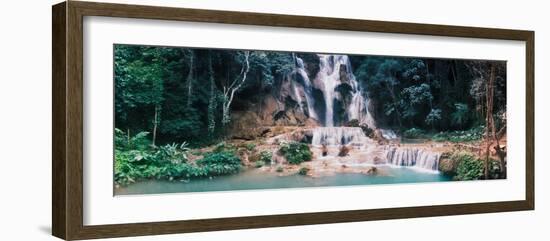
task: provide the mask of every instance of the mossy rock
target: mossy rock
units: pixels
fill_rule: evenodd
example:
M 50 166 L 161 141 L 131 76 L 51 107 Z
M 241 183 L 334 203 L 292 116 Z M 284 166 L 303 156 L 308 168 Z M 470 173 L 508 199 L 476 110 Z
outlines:
M 456 169 L 458 165 L 458 163 L 449 158 L 446 158 L 442 157 L 439 162 L 439 171 L 446 175 L 452 176 L 456 175 Z
M 254 152 L 249 155 L 248 156 L 248 160 L 250 163 L 254 163 L 261 160 L 261 156 L 259 152 Z

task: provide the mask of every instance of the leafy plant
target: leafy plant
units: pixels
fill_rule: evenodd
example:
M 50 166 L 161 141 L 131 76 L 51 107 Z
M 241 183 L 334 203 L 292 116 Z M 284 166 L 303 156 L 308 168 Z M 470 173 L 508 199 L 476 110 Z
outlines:
M 267 164 L 267 163 L 271 163 L 272 161 L 272 153 L 269 151 L 265 151 L 265 150 L 261 152 L 260 153 L 260 161 L 261 161 Z
M 115 148 L 121 149 L 126 147 L 128 144 L 128 138 L 125 132 L 117 128 L 116 127 L 114 131 L 115 135 L 114 137 Z
M 298 174 L 301 175 L 307 175 L 310 170 L 310 169 L 306 167 L 303 167 L 299 169 Z
M 281 143 L 281 145 L 279 149 L 279 152 L 284 155 L 287 160 L 290 164 L 299 164 L 305 161 L 310 161 L 312 158 L 312 153 L 310 150 L 308 145 L 303 143 L 292 141 L 294 142 L 285 142 Z
M 222 175 L 233 174 L 239 172 L 241 167 L 241 161 L 234 153 L 225 151 L 226 152 L 214 152 L 206 154 L 203 159 L 198 160 L 197 163 L 200 166 L 205 167 L 209 175 Z
M 149 134 L 149 132 L 147 132 L 143 131 L 145 132 L 140 132 L 135 135 L 136 136 L 131 137 L 129 142 L 130 144 L 129 148 L 134 149 L 144 149 L 150 146 L 151 144 L 150 140 L 146 138 Z
M 115 136 L 115 147 L 116 149 L 127 150 L 131 149 L 136 150 L 141 150 L 145 149 L 149 147 L 151 143 L 147 138 L 149 134 L 149 132 L 140 132 L 133 136 L 129 137 L 127 133 L 119 129 L 115 128 L 115 132 L 114 130 Z
M 256 145 L 253 143 L 247 143 L 245 146 L 248 151 L 253 151 L 255 149 Z
M 277 170 L 275 171 L 280 173 L 284 171 L 284 168 L 281 166 L 279 166 L 275 169 Z
M 158 147 L 158 149 L 155 154 L 155 159 L 158 161 L 169 161 L 173 163 L 178 163 L 185 162 L 187 159 L 187 153 L 189 149 L 186 142 L 182 142 L 184 143 L 177 145 L 179 144 L 173 143 Z
M 426 124 L 430 125 L 433 127 L 434 127 L 440 122 L 442 118 L 441 109 L 432 109 L 428 115 L 427 115 L 425 120 Z
M 468 120 L 468 114 L 469 112 L 468 105 L 463 103 L 456 103 L 455 106 L 455 110 L 452 114 L 451 112 L 451 120 L 453 124 L 458 126 L 461 127 L 465 125 Z
M 451 158 L 453 161 L 458 162 L 457 172 L 456 179 L 461 180 L 476 180 L 480 179 L 483 175 L 484 171 L 483 162 L 470 153 L 464 152 L 457 152 L 452 155 Z
M 265 162 L 264 162 L 260 160 L 258 162 L 257 160 L 254 164 L 254 167 L 259 168 L 260 168 L 265 165 Z
M 225 142 L 220 142 L 214 147 L 213 152 L 216 153 L 227 152 L 236 153 L 237 149 L 234 145 L 228 144 Z
M 130 160 L 131 157 L 126 153 L 121 151 L 115 150 L 115 156 L 114 175 L 114 179 L 116 184 L 126 185 L 135 182 L 135 180 L 138 176 L 138 172 Z
M 461 131 L 441 132 L 432 136 L 432 140 L 434 141 L 441 142 L 445 141 L 458 142 L 463 142 L 476 141 L 482 139 L 485 130 L 484 126 L 479 126 L 469 130 L 463 131 Z
M 187 143 L 179 144 L 171 144 L 159 147 L 157 151 L 149 150 L 133 150 L 127 151 L 115 150 L 115 183 L 122 185 L 126 185 L 141 179 L 164 179 L 171 180 L 183 178 L 197 178 L 230 174 L 237 173 L 241 167 L 241 161 L 233 152 L 215 152 L 207 153 L 203 159 L 198 160 L 195 164 L 187 162 Z
M 346 126 L 351 127 L 359 127 L 360 123 L 358 119 L 353 119 L 349 121 L 346 124 Z
M 407 138 L 420 138 L 424 136 L 425 134 L 426 133 L 422 130 L 417 128 L 411 128 L 403 132 L 403 136 Z

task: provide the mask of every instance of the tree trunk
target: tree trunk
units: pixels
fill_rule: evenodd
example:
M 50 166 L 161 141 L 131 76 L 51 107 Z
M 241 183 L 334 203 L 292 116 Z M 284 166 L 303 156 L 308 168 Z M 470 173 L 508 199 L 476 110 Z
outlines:
M 250 69 L 249 57 L 250 53 L 249 51 L 244 51 L 244 62 L 242 67 L 241 72 L 233 82 L 228 86 L 224 86 L 223 89 L 224 100 L 222 108 L 222 125 L 225 126 L 230 122 L 230 107 L 236 92 L 240 89 L 246 80 L 247 79 L 247 75 Z
M 388 83 L 385 84 L 385 85 L 388 90 L 393 101 L 394 106 L 396 115 L 396 119 L 400 128 L 402 127 L 401 115 L 398 109 L 399 108 L 397 104 L 397 98 L 394 92 L 393 87 L 390 87 Z
M 156 141 L 156 136 L 158 124 L 159 120 L 158 122 L 160 107 L 158 104 L 155 107 L 155 111 L 153 123 L 153 130 L 152 145 L 154 148 Z
M 209 53 L 208 64 L 208 70 L 210 86 L 210 96 L 208 106 L 208 131 L 210 138 L 212 138 L 215 130 L 215 124 L 216 126 L 215 119 L 216 100 L 215 91 L 215 84 L 214 80 L 212 64 L 211 60 L 211 56 Z
M 493 116 L 493 95 L 495 72 L 495 68 L 494 64 L 491 64 L 490 75 L 487 85 L 486 90 L 487 107 L 486 120 L 486 155 L 484 165 L 485 169 L 484 173 L 485 179 L 489 179 L 489 166 L 490 150 L 490 146 L 492 143 L 490 136 L 496 136 L 494 134 L 495 130 Z
M 188 74 L 187 79 L 187 100 L 186 105 L 188 109 L 191 107 L 192 103 L 192 98 L 193 80 L 194 62 L 194 55 L 192 51 L 190 53 L 190 65 Z

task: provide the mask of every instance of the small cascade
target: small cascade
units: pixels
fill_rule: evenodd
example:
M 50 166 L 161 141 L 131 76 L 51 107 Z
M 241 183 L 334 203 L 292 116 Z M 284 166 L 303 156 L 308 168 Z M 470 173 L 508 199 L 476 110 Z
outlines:
M 303 111 L 303 103 L 302 96 L 301 96 L 297 86 L 293 81 L 292 86 L 292 88 L 295 96 L 297 100 L 299 106 L 302 111 Z
M 401 166 L 411 167 L 415 167 L 432 171 L 438 171 L 439 165 L 440 153 L 430 151 L 418 148 L 407 148 L 391 147 L 387 147 L 386 153 L 387 163 L 392 165 Z
M 312 144 L 315 146 L 319 146 L 323 145 L 332 146 L 349 145 L 347 144 L 356 145 L 364 145 L 371 140 L 367 137 L 365 135 L 361 128 L 355 127 L 318 127 L 313 130 Z
M 388 129 L 379 129 L 380 132 L 382 136 L 383 137 L 388 140 L 393 140 L 398 138 L 396 133 L 392 130 Z

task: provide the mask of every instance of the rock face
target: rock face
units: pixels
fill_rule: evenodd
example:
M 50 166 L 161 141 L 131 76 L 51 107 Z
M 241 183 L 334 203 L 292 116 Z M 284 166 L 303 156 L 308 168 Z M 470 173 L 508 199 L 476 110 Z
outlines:
M 277 99 L 272 95 L 269 94 L 262 97 L 262 101 L 260 105 L 250 105 L 247 110 L 239 111 L 234 111 L 231 116 L 232 120 L 229 129 L 229 134 L 231 138 L 238 139 L 252 140 L 261 136 L 265 136 L 266 133 L 271 131 L 270 127 L 277 126 L 291 126 L 314 127 L 319 126 L 319 123 L 314 119 L 308 117 L 298 106 L 294 99 L 295 95 L 291 94 L 281 96 L 282 99 Z M 281 93 L 289 93 L 283 89 Z
M 306 143 L 308 144 L 312 142 L 313 134 L 312 130 L 310 129 L 301 129 L 289 130 L 289 128 L 285 128 L 286 130 L 287 131 L 276 135 L 274 135 L 266 141 L 270 144 L 278 144 L 284 141 L 285 142 L 292 142 L 290 141 Z M 279 128 L 275 127 L 276 128 L 272 128 L 272 133 L 277 133 Z
M 439 171 L 446 175 L 453 176 L 457 173 L 456 172 L 459 162 L 458 164 L 455 160 L 454 162 L 447 153 L 443 153 L 439 162 Z
M 364 92 L 355 78 L 352 71 L 351 63 L 346 55 L 294 54 L 295 68 L 283 78 L 277 80 L 270 90 L 255 92 L 251 90 L 252 97 L 246 99 L 239 104 L 240 109 L 235 109 L 232 114 L 232 123 L 229 129 L 231 137 L 242 139 L 253 139 L 263 134 L 266 126 L 303 126 L 307 127 L 328 126 L 342 126 L 350 120 L 355 120 L 360 124 L 364 124 L 375 129 L 374 121 L 368 110 L 368 99 L 364 96 Z
M 230 137 L 233 139 L 237 139 L 252 140 L 262 135 L 263 131 L 262 125 L 262 119 L 255 112 L 249 111 L 244 112 L 235 112 L 231 115 L 233 120 L 230 125 L 229 129 Z

